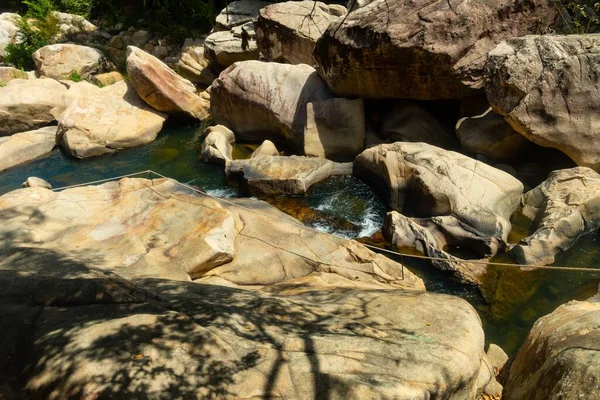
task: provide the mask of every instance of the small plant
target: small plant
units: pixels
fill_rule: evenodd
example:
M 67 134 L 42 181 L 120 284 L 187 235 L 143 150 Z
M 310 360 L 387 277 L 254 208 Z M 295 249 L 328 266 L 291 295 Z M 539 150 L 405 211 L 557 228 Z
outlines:
M 600 13 L 600 3 L 595 0 L 554 0 L 560 9 L 560 14 L 563 20 L 566 29 L 572 33 L 582 34 L 600 32 L 600 19 L 597 14 Z
M 85 18 L 89 18 L 91 14 L 94 4 L 94 0 L 57 0 L 58 9 L 71 14 L 75 14 L 81 16 Z
M 77 71 L 72 71 L 68 78 L 70 80 L 74 82 L 80 82 L 84 80 L 81 76 Z
M 1 88 L 6 86 L 6 82 L 2 81 L 0 81 L 0 88 Z

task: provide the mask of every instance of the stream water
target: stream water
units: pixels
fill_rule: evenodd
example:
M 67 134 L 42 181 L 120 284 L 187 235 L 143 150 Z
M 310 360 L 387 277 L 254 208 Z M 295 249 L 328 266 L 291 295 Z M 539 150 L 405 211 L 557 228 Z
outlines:
M 584 300 L 597 293 L 600 273 L 565 271 L 524 271 L 518 268 L 491 268 L 482 291 L 454 282 L 449 275 L 437 270 L 425 262 L 404 257 L 403 262 L 425 280 L 428 291 L 457 295 L 469 301 L 479 311 L 486 334 L 486 340 L 500 345 L 509 355 L 514 355 L 537 319 L 569 300 Z M 152 144 L 82 161 L 70 158 L 57 149 L 47 156 L 11 170 L 0 172 L 0 195 L 16 189 L 30 176 L 36 176 L 47 180 L 55 187 L 78 184 L 150 169 L 183 182 L 195 185 L 218 197 L 238 196 L 238 188 L 225 180 L 222 166 L 202 163 L 199 158 L 203 126 L 167 127 Z M 380 198 L 364 183 L 352 177 L 333 177 L 315 186 L 306 197 L 266 199 L 277 207 L 299 218 L 307 224 L 324 231 L 350 238 L 368 237 L 378 232 L 383 223 L 386 207 Z M 558 256 L 556 264 L 600 269 L 600 233 L 594 233 L 583 238 L 572 249 Z M 514 241 L 528 233 L 527 222 L 516 217 L 513 235 Z M 240 146 L 235 149 L 236 158 L 248 156 L 253 147 Z M 511 261 L 504 255 L 498 258 L 506 263 Z

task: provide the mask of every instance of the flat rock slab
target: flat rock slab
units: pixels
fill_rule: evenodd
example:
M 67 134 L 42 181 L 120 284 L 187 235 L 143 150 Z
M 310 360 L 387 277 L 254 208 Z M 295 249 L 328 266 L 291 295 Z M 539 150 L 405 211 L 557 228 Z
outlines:
M 56 145 L 56 133 L 57 129 L 54 125 L 53 127 L 42 128 L 38 130 L 15 134 L 9 137 L 0 137 L 0 171 L 28 162 L 44 155 L 52 151 Z
M 226 172 L 230 175 L 241 175 L 248 184 L 251 191 L 257 194 L 266 195 L 304 195 L 312 185 L 334 175 L 350 175 L 352 171 L 352 163 L 340 164 L 321 158 L 293 156 L 289 157 L 281 156 L 266 156 L 268 157 L 255 158 L 247 160 L 234 160 L 227 165 Z

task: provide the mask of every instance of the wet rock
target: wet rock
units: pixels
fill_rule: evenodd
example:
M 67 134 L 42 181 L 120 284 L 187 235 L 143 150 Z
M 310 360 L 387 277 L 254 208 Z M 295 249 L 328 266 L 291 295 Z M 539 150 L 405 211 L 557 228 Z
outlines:
M 28 162 L 44 155 L 52 151 L 56 145 L 55 138 L 57 128 L 54 126 L 32 131 L 15 134 L 9 137 L 0 137 L 0 171 Z
M 204 41 L 194 41 L 187 38 L 177 62 L 178 73 L 193 83 L 208 86 L 218 77 L 212 69 L 208 68 L 208 62 L 204 56 Z
M 303 64 L 314 65 L 313 51 L 317 41 L 332 22 L 346 13 L 345 7 L 339 5 L 331 6 L 319 1 L 287 1 L 270 5 L 261 9 L 256 25 L 258 48 L 266 61 L 274 61 L 292 64 Z
M 233 148 L 226 135 L 220 132 L 214 131 L 208 134 L 204 140 L 201 151 L 201 158 L 206 162 L 226 164 L 233 159 Z
M 204 43 L 204 55 L 209 64 L 212 69 L 219 71 L 224 69 L 236 62 L 251 60 L 258 60 L 259 56 L 259 51 L 255 39 L 249 36 L 247 39 L 244 39 L 241 34 L 237 34 L 233 31 L 221 31 L 213 33 L 207 37 Z M 248 26 L 247 31 L 252 28 Z
M 3 85 L 14 79 L 29 79 L 29 75 L 27 73 L 15 68 L 11 67 L 0 67 L 0 81 Z
M 307 104 L 307 120 L 304 135 L 304 155 L 321 157 L 340 162 L 351 162 L 365 148 L 366 134 L 364 104 L 361 99 L 355 100 L 336 98 Z
M 306 107 L 308 103 L 330 99 L 334 97 L 324 81 L 319 77 L 315 70 L 307 65 L 291 65 L 253 61 L 247 61 L 234 64 L 223 72 L 211 87 L 211 113 L 215 123 L 225 125 L 234 131 L 238 140 L 259 141 L 267 139 L 287 145 L 300 152 L 304 152 L 304 131 L 307 121 Z M 331 115 L 332 121 L 338 116 Z
M 600 227 L 600 175 L 591 169 L 584 166 L 570 169 L 555 171 L 550 174 L 547 180 L 524 196 L 522 213 L 534 223 L 535 232 L 530 236 L 522 240 L 510 251 L 520 264 L 548 265 L 553 263 L 557 254 L 570 248 L 581 237 L 592 232 Z
M 215 29 L 219 31 L 228 31 L 234 27 L 245 24 L 249 22 L 256 22 L 259 14 L 259 10 L 269 5 L 271 3 L 265 1 L 247 0 L 241 0 L 229 3 L 226 8 L 222 10 L 216 18 L 216 22 Z
M 489 53 L 486 68 L 490 78 L 486 85 L 486 92 L 490 103 L 496 112 L 502 114 L 513 128 L 528 139 L 541 146 L 556 148 L 571 157 L 578 165 L 590 167 L 600 172 L 600 141 L 597 133 L 600 128 L 600 119 L 594 106 L 600 101 L 600 90 L 595 76 L 600 72 L 600 64 L 597 60 L 600 53 L 600 35 L 540 36 L 530 36 L 504 41 Z
M 4 136 L 19 132 L 22 132 L 42 127 L 55 120 L 50 111 L 59 104 L 63 94 L 68 90 L 58 82 L 52 79 L 36 79 L 32 80 L 14 79 L 9 82 L 5 87 L 0 87 L 0 136 Z
M 597 378 L 600 374 L 600 363 L 597 345 L 600 341 L 600 303 L 596 297 L 587 301 L 572 301 L 559 307 L 552 313 L 539 319 L 534 325 L 511 366 L 503 397 L 508 400 L 529 398 L 536 399 L 559 399 L 596 398 L 600 390 L 600 383 Z
M 254 193 L 262 195 L 304 195 L 312 185 L 334 175 L 348 175 L 352 173 L 352 163 L 338 164 L 328 160 L 319 158 L 293 156 L 289 157 L 279 156 L 271 156 L 267 157 L 255 158 L 245 160 L 235 160 L 228 164 L 226 171 L 228 175 L 241 176 L 247 183 L 250 189 Z
M 407 100 L 397 100 L 392 103 L 391 108 L 382 115 L 382 119 L 380 133 L 382 139 L 388 143 L 401 142 L 422 142 L 444 148 L 450 148 L 455 146 L 455 140 L 444 126 L 429 112 L 419 105 Z
M 101 71 L 105 64 L 104 55 L 98 50 L 90 47 L 71 44 L 55 44 L 42 47 L 33 54 L 33 57 L 39 76 L 52 78 L 58 80 L 70 78 L 72 74 L 76 74 L 81 77 Z
M 113 152 L 121 149 L 138 146 L 153 141 L 161 130 L 167 116 L 152 109 L 139 97 L 131 84 L 123 81 L 103 88 L 99 88 L 86 82 L 76 84 L 64 95 L 61 105 L 52 110 L 58 121 L 57 141 L 71 156 L 79 158 L 85 158 Z
M 395 143 L 377 146 L 366 150 L 354 161 L 354 174 L 375 186 L 386 189 L 388 203 L 393 210 L 419 217 L 444 216 L 454 216 L 461 224 L 480 236 L 488 236 L 501 243 L 506 240 L 511 227 L 510 218 L 520 203 L 523 186 L 518 180 L 506 173 L 458 153 L 441 149 L 424 143 Z
M 112 85 L 118 82 L 124 81 L 125 80 L 124 76 L 120 73 L 116 71 L 95 75 L 93 78 L 95 84 L 101 87 Z
M 30 177 L 20 186 L 23 188 L 39 188 L 52 189 L 52 185 L 43 179 L 36 177 Z
M 256 158 L 260 158 L 270 156 L 278 156 L 279 152 L 274 143 L 268 140 L 266 140 L 252 153 L 250 158 L 254 159 Z
M 495 45 L 508 38 L 544 32 L 554 20 L 555 14 L 554 2 L 550 0 L 517 2 L 468 0 L 458 2 L 422 0 L 408 2 L 399 0 L 377 0 L 348 14 L 347 18 L 334 21 L 317 42 L 314 55 L 317 62 L 319 71 L 334 92 L 341 97 L 380 98 L 406 98 L 426 100 L 460 98 L 476 94 L 483 86 L 485 56 Z
M 531 147 L 531 143 L 508 125 L 504 118 L 490 108 L 484 113 L 474 117 L 467 117 L 459 120 L 456 126 L 456 133 L 460 141 L 462 147 L 471 152 L 477 154 L 482 154 L 496 161 L 512 161 L 517 160 L 523 157 Z
M 133 46 L 129 46 L 127 53 L 127 74 L 136 91 L 142 99 L 156 110 L 180 117 L 189 117 L 201 120 L 208 117 L 210 104 L 196 94 L 196 88 L 191 82 L 178 75 L 163 63 L 155 57 Z

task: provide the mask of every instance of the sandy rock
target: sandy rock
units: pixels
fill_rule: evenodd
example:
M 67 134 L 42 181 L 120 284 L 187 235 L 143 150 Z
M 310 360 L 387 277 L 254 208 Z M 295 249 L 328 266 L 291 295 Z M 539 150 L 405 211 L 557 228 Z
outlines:
M 113 85 L 114 84 L 125 80 L 124 76 L 120 73 L 116 71 L 100 74 L 94 76 L 93 79 L 96 84 L 101 87 Z
M 74 38 L 79 35 L 89 35 L 97 32 L 98 28 L 93 24 L 81 16 L 72 14 L 54 11 L 51 15 L 58 19 L 60 33 L 54 39 L 55 42 L 62 42 L 66 41 L 70 38 Z
M 471 152 L 477 154 L 482 154 L 496 161 L 512 161 L 520 159 L 531 147 L 531 143 L 516 131 L 505 121 L 503 117 L 490 108 L 481 115 L 470 117 L 466 117 L 459 120 L 456 126 L 456 132 L 462 147 Z
M 555 261 L 555 255 L 570 248 L 581 237 L 594 231 L 600 227 L 600 174 L 586 167 L 579 167 L 570 169 L 555 171 L 550 174 L 547 180 L 529 192 L 524 196 L 522 213 L 534 222 L 535 233 L 524 239 L 510 251 L 520 264 L 550 265 Z
M 592 168 L 600 173 L 600 137 L 597 133 L 600 128 L 600 119 L 594 106 L 600 101 L 600 92 L 595 76 L 600 70 L 598 59 L 600 52 L 600 34 L 591 35 L 545 36 L 531 36 L 511 39 L 503 42 L 490 52 L 486 66 L 490 78 L 486 84 L 486 92 L 490 103 L 496 112 L 503 115 L 513 128 L 528 139 L 541 146 L 556 148 L 571 157 L 578 165 Z
M 242 0 L 238 1 L 234 1 L 228 4 L 226 8 L 222 10 L 216 18 L 215 30 L 220 31 L 228 31 L 234 27 L 250 22 L 256 22 L 260 9 L 261 9 L 269 5 L 271 3 L 265 1 L 247 0 Z
M 78 158 L 85 158 L 113 152 L 121 149 L 138 146 L 153 141 L 161 130 L 166 119 L 165 115 L 150 108 L 137 94 L 132 85 L 128 82 L 123 81 L 103 88 L 99 88 L 86 82 L 82 82 L 75 85 L 65 94 L 60 105 L 52 110 L 59 123 L 57 138 L 57 142 L 71 155 Z
M 206 162 L 226 164 L 233 159 L 233 148 L 226 135 L 219 132 L 213 131 L 206 136 L 203 142 L 201 150 L 201 159 Z
M 243 177 L 252 192 L 261 195 L 304 195 L 312 185 L 334 175 L 348 175 L 352 173 L 352 163 L 340 164 L 321 158 L 304 157 L 294 156 L 289 157 L 281 156 L 268 156 L 270 157 L 253 158 L 246 160 L 235 160 L 227 165 L 226 171 L 228 175 Z
M 348 14 L 347 18 L 334 21 L 327 29 L 317 43 L 314 54 L 319 71 L 334 92 L 341 97 L 380 98 L 405 98 L 425 100 L 460 98 L 476 94 L 483 86 L 485 56 L 495 45 L 508 38 L 537 33 L 545 32 L 555 18 L 554 0 L 528 0 L 521 2 L 466 0 L 461 1 L 429 0 L 404 1 L 400 0 L 377 0 Z
M 204 56 L 204 41 L 197 43 L 191 40 L 186 40 L 176 65 L 177 65 L 179 74 L 193 83 L 208 86 L 218 77 L 208 66 L 208 62 Z
M 204 56 L 212 69 L 220 71 L 239 61 L 258 60 L 259 56 L 259 51 L 255 39 L 251 38 L 246 41 L 239 35 L 235 34 L 233 31 L 222 31 L 214 32 L 205 39 L 204 46 Z
M 252 159 L 265 157 L 270 156 L 278 156 L 279 152 L 274 143 L 268 140 L 266 140 L 253 152 L 250 158 Z
M 52 189 L 52 185 L 43 179 L 36 177 L 30 177 L 20 186 L 23 188 L 39 188 Z
M 191 117 L 201 120 L 208 116 L 210 104 L 196 94 L 196 89 L 192 83 L 178 75 L 155 57 L 133 46 L 129 46 L 127 54 L 127 73 L 132 84 L 141 98 L 156 110 L 177 116 Z
M 235 142 L 235 137 L 234 132 L 230 130 L 230 129 L 223 125 L 213 125 L 215 126 L 210 126 L 206 128 L 204 132 L 204 136 L 208 136 L 211 133 L 216 132 L 222 135 L 226 138 L 229 143 L 233 145 Z
M 72 44 L 55 44 L 42 47 L 33 54 L 33 58 L 36 65 L 37 71 L 40 76 L 52 78 L 57 80 L 68 79 L 74 73 L 82 77 L 98 72 L 103 68 L 105 62 L 103 54 L 99 50 L 89 47 Z
M 336 98 L 307 104 L 307 121 L 304 133 L 304 155 L 321 157 L 340 162 L 351 162 L 365 147 L 366 133 L 364 103 L 361 99 L 353 100 L 341 98 Z
M 28 162 L 46 154 L 53 150 L 56 145 L 55 138 L 57 128 L 54 126 L 32 131 L 15 134 L 9 137 L 0 137 L 0 171 Z
M 3 85 L 14 79 L 29 79 L 29 75 L 27 73 L 15 68 L 11 67 L 0 67 L 0 81 Z
M 506 384 L 503 398 L 508 400 L 525 399 L 559 399 L 596 398 L 600 392 L 600 383 L 597 378 L 600 374 L 600 364 L 597 345 L 600 341 L 600 303 L 597 298 L 586 301 L 572 301 L 559 307 L 552 313 L 539 319 L 534 325 L 511 366 L 508 380 Z
M 330 99 L 334 97 L 324 81 L 320 78 L 314 69 L 306 65 L 291 65 L 253 61 L 248 61 L 235 64 L 223 72 L 211 87 L 211 112 L 215 123 L 225 125 L 234 131 L 238 140 L 261 141 L 267 139 L 290 146 L 300 152 L 304 151 L 304 130 L 307 122 L 306 115 L 306 107 L 307 103 Z
M 301 64 L 316 65 L 313 56 L 313 51 L 317 41 L 333 21 L 346 13 L 343 6 L 332 7 L 322 2 L 306 1 L 287 1 L 270 5 L 260 10 L 259 18 L 256 23 L 257 41 L 259 50 L 266 61 L 274 61 L 292 64 Z
M 50 112 L 54 107 L 58 105 L 63 95 L 67 89 L 58 82 L 52 79 L 36 79 L 32 80 L 14 79 L 9 82 L 5 87 L 0 87 L 0 136 L 4 136 L 19 132 L 27 131 L 41 127 L 55 120 L 54 116 Z

